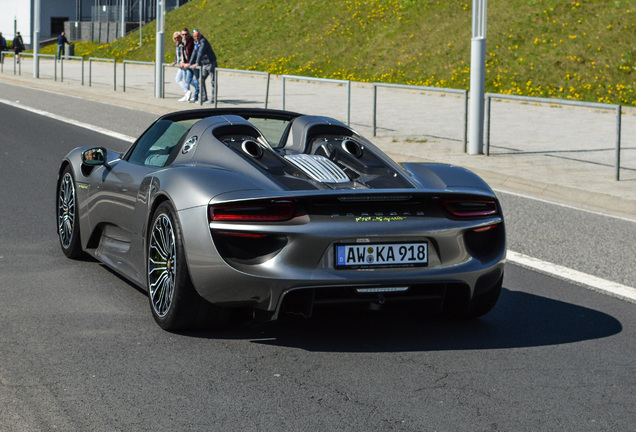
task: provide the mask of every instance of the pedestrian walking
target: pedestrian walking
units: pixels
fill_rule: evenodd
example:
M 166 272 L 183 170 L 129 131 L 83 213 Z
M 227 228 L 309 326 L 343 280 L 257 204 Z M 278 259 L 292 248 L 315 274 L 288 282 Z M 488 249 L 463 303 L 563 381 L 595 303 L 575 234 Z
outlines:
M 57 50 L 57 60 L 60 61 L 61 57 L 64 52 L 65 44 L 69 44 L 69 42 L 65 36 L 65 34 L 63 30 L 60 35 L 57 38 L 58 49 Z
M 18 63 L 20 62 L 20 53 L 25 49 L 22 37 L 19 31 L 18 33 L 17 31 L 16 35 L 13 40 L 13 47 L 16 58 Z

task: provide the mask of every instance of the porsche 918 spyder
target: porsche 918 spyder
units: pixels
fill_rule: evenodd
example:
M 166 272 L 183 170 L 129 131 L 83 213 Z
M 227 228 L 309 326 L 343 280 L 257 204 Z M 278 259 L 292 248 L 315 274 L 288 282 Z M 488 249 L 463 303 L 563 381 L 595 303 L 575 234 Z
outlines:
M 70 152 L 60 165 L 56 194 L 58 235 L 62 251 L 70 258 L 90 255 L 148 292 L 151 313 L 162 328 L 172 331 L 192 328 L 205 320 L 214 321 L 235 307 L 251 311 L 258 319 L 273 320 L 289 313 L 309 317 L 317 306 L 332 304 L 380 305 L 393 302 L 435 302 L 441 310 L 453 316 L 471 318 L 487 314 L 495 305 L 501 291 L 506 247 L 503 213 L 495 194 L 479 176 L 460 167 L 433 163 L 396 163 L 374 145 L 345 124 L 331 118 L 264 109 L 209 109 L 177 112 L 160 117 L 122 154 L 102 148 L 81 147 Z

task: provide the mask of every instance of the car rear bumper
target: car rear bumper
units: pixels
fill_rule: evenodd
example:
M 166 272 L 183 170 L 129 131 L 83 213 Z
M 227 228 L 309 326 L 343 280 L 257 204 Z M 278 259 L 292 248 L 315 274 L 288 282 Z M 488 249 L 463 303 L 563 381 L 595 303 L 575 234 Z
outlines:
M 343 218 L 341 222 L 328 217 L 314 218 L 309 224 L 298 221 L 284 225 L 264 225 L 245 229 L 285 237 L 280 248 L 269 251 L 259 259 L 231 256 L 221 246 L 215 232 L 223 233 L 234 226 L 219 224 L 211 226 L 200 222 L 207 219 L 205 206 L 180 211 L 181 224 L 188 227 L 184 232 L 188 266 L 195 289 L 205 300 L 218 305 L 251 307 L 271 313 L 275 317 L 280 312 L 283 298 L 300 291 L 311 292 L 314 301 L 364 302 L 385 299 L 404 299 L 440 295 L 450 286 L 465 286 L 471 298 L 478 286 L 480 278 L 499 278 L 503 271 L 505 255 L 505 241 L 503 221 L 500 217 L 478 222 L 445 224 L 441 219 L 412 218 L 389 223 L 353 223 Z M 413 267 L 338 269 L 335 265 L 335 244 L 382 243 L 395 241 L 425 241 L 428 245 L 429 255 L 427 267 Z M 476 255 L 466 244 L 464 233 L 489 224 L 500 224 L 501 233 L 495 237 L 487 252 Z M 392 291 L 387 288 L 407 289 Z M 359 293 L 360 288 L 369 289 Z

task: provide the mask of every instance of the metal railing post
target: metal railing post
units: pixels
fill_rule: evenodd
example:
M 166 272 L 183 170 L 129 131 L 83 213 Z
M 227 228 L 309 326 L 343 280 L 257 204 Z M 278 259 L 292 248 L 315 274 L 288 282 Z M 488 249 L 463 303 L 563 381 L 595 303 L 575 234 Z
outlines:
M 350 123 L 351 115 L 351 82 L 349 79 L 347 82 L 347 125 L 350 126 L 351 122 Z
M 265 109 L 269 108 L 268 107 L 269 90 L 270 84 L 270 74 L 268 71 L 267 76 L 266 88 L 265 103 Z
M 125 94 L 126 90 L 126 60 L 123 60 L 123 66 L 122 85 L 122 90 Z
M 210 83 L 210 87 L 211 97 L 210 101 L 214 100 L 214 104 L 216 107 L 217 95 L 217 84 L 218 84 L 216 80 L 217 76 L 216 70 L 217 68 L 215 66 L 214 71 L 214 75 L 211 75 L 210 78 L 211 82 Z
M 116 59 L 113 59 L 113 68 L 114 66 L 113 73 L 113 83 L 114 87 L 113 90 L 116 91 L 116 63 L 117 65 Z
M 373 136 L 375 137 L 377 136 L 376 132 L 377 120 L 377 87 L 374 82 L 373 89 L 373 122 L 372 120 L 373 128 Z
M 490 94 L 486 94 L 485 97 L 486 107 L 485 114 L 486 118 L 485 123 L 485 155 L 489 157 L 490 139 L 490 121 L 491 101 Z M 466 153 L 466 146 L 465 151 Z
M 217 101 L 218 83 L 218 68 L 215 68 L 214 73 L 214 81 L 215 85 L 214 97 L 214 107 L 217 108 L 218 100 Z
M 468 106 L 469 102 L 468 95 L 469 92 L 466 90 L 464 90 L 464 135 L 463 139 L 464 153 L 467 153 L 468 149 L 468 120 L 469 116 L 468 111 Z
M 203 102 L 202 95 L 203 83 L 203 79 L 202 74 L 203 66 L 201 65 L 198 66 L 199 74 L 199 105 L 202 106 Z
M 92 58 L 89 58 L 89 77 L 88 86 L 91 87 L 92 85 Z
M 286 79 L 284 75 L 282 78 L 282 110 L 285 110 L 285 87 Z
M 164 99 L 165 99 L 165 69 L 166 63 L 162 63 L 161 66 L 161 80 L 162 78 L 161 87 L 161 98 Z
M 621 105 L 618 105 L 617 108 L 616 131 L 616 160 L 615 177 L 616 181 L 620 181 L 620 168 L 621 146 L 621 121 L 622 109 Z

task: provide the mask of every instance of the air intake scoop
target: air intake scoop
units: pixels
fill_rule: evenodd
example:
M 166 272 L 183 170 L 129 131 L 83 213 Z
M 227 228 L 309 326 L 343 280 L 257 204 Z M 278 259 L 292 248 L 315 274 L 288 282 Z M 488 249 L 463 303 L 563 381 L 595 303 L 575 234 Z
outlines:
M 329 159 L 320 155 L 296 154 L 292 155 L 286 155 L 285 159 L 302 171 L 312 179 L 319 182 L 326 183 L 345 183 L 350 181 L 349 177 L 346 174 L 341 168 Z

